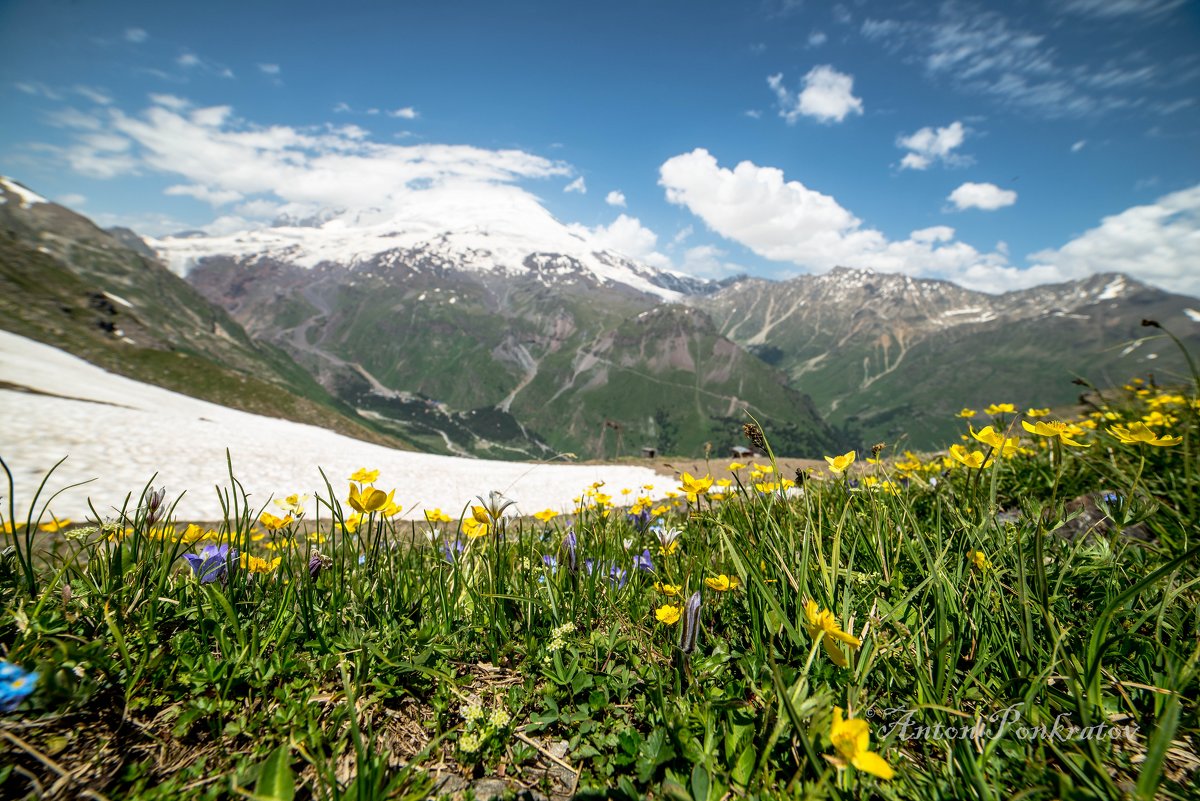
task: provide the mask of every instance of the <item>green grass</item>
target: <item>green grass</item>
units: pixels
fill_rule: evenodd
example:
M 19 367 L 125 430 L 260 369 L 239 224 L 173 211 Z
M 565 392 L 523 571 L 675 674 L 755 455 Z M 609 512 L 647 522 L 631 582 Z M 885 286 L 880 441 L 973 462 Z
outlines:
M 7 661 L 40 673 L 35 693 L 0 720 L 0 784 L 11 797 L 98 792 L 110 798 L 419 798 L 478 790 L 487 776 L 552 797 L 705 799 L 746 798 L 1041 799 L 1194 798 L 1198 737 L 1200 578 L 1197 395 L 1133 387 L 1081 422 L 1086 449 L 1031 441 L 987 469 L 946 468 L 940 456 L 882 463 L 845 476 L 811 477 L 792 491 L 754 486 L 779 476 L 713 470 L 733 480 L 726 500 L 668 501 L 660 524 L 680 529 L 678 550 L 664 555 L 654 533 L 635 530 L 623 510 L 596 504 L 621 488 L 590 489 L 577 514 L 551 520 L 509 519 L 449 559 L 442 550 L 462 524 L 442 524 L 430 543 L 422 526 L 368 515 L 355 526 L 345 499 L 327 487 L 316 516 L 256 539 L 260 509 L 248 508 L 231 473 L 226 518 L 208 539 L 281 562 L 262 574 L 232 562 L 225 580 L 201 584 L 183 560 L 183 527 L 156 522 L 147 490 L 133 492 L 122 521 L 97 520 L 44 548 L 37 520 L 18 521 L 0 564 L 0 652 Z M 889 781 L 846 765 L 830 738 L 835 706 L 870 726 L 870 749 L 895 769 Z M 841 668 L 815 637 L 804 607 L 808 598 L 861 642 Z M 1106 429 L 1157 411 L 1175 419 L 1159 428 L 1183 439 L 1168 447 L 1122 444 Z M 681 651 L 681 623 L 659 623 L 655 610 L 701 593 L 697 648 Z M 719 593 L 705 582 L 724 573 L 739 586 Z M 945 729 L 979 723 L 975 737 L 949 737 Z M 55 485 L 51 474 L 39 499 L 16 499 L 39 509 Z M 644 548 L 653 556 L 654 572 L 634 568 Z M 314 580 L 308 568 L 316 552 L 329 560 Z M 572 571 L 567 531 L 577 538 L 576 569 Z M 665 596 L 655 583 L 681 585 L 680 596 Z

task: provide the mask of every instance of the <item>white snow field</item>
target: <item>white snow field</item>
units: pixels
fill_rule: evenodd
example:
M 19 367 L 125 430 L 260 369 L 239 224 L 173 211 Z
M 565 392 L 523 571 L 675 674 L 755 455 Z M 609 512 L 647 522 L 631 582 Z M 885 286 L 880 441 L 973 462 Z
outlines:
M 425 508 L 439 508 L 456 517 L 473 498 L 498 489 L 517 502 L 517 509 L 526 515 L 547 508 L 568 512 L 581 491 L 597 480 L 606 482 L 608 492 L 666 481 L 648 468 L 602 465 L 534 464 L 479 460 L 399 451 L 349 438 L 317 427 L 237 411 L 112 374 L 63 351 L 11 333 L 0 331 L 0 383 L 30 390 L 0 389 L 0 455 L 14 473 L 18 520 L 23 516 L 42 477 L 61 457 L 68 457 L 46 485 L 51 491 L 92 478 L 89 484 L 62 492 L 49 507 L 55 515 L 79 521 L 88 517 L 88 497 L 102 516 L 116 514 L 128 492 L 136 496 L 156 472 L 155 486 L 166 486 L 170 500 L 185 492 L 175 514 L 182 520 L 220 520 L 223 514 L 215 487 L 229 487 L 225 450 L 229 448 L 235 473 L 256 508 L 294 492 L 327 494 L 318 467 L 323 468 L 343 505 L 348 494 L 348 477 L 360 467 L 381 470 L 375 486 L 386 490 L 396 487 L 395 501 L 403 506 L 402 519 L 422 519 Z M 315 502 L 308 502 L 309 516 L 316 512 Z M 7 518 L 8 498 L 0 502 Z

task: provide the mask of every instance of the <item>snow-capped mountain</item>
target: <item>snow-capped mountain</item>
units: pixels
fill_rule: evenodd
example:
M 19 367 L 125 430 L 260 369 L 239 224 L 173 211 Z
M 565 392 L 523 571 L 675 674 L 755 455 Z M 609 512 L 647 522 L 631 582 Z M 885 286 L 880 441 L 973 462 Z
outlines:
M 207 258 L 222 257 L 242 262 L 267 259 L 303 267 L 331 264 L 352 268 L 370 263 L 385 268 L 401 264 L 514 276 L 537 275 L 543 283 L 584 280 L 603 285 L 620 284 L 670 302 L 705 285 L 703 281 L 649 267 L 601 245 L 585 227 L 563 225 L 530 196 L 505 192 L 502 197 L 490 197 L 491 189 L 483 185 L 470 194 L 433 188 L 420 192 L 420 200 L 382 210 L 328 212 L 304 220 L 278 219 L 272 226 L 213 236 L 171 236 L 150 240 L 150 244 L 177 274 L 184 275 Z

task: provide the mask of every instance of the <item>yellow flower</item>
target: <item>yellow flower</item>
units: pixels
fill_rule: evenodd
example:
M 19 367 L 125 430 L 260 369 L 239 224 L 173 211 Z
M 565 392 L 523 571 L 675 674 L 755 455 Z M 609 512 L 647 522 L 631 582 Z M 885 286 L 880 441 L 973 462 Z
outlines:
M 852 450 L 842 455 L 834 457 L 826 456 L 823 458 L 828 462 L 830 471 L 836 473 L 841 473 L 847 469 L 856 459 L 856 451 Z
M 39 530 L 45 532 L 52 533 L 57 532 L 69 526 L 73 522 L 69 519 L 65 518 L 61 519 L 55 518 L 39 525 Z
M 489 522 L 481 521 L 474 517 L 463 519 L 462 526 L 462 532 L 472 539 L 486 536 L 490 530 Z
M 1015 405 L 1011 403 L 1001 403 L 999 404 L 991 404 L 985 408 L 985 414 L 992 415 L 996 415 L 1006 413 L 1016 414 L 1016 410 Z
M 1155 446 L 1163 447 L 1176 445 L 1182 442 L 1182 436 L 1158 436 L 1143 423 L 1137 422 L 1131 422 L 1128 427 L 1119 425 L 1111 427 L 1107 430 L 1123 444 L 1149 444 Z
M 683 472 L 680 479 L 681 483 L 681 489 L 688 495 L 689 501 L 694 501 L 696 496 L 707 493 L 713 484 L 713 480 L 711 476 L 707 474 L 701 478 L 696 478 L 687 472 Z
M 424 515 L 428 523 L 448 523 L 453 522 L 453 518 L 446 514 L 440 509 L 425 510 Z
M 677 596 L 681 590 L 683 586 L 659 582 L 655 582 L 655 589 L 664 594 L 670 597 Z
M 965 419 L 972 418 L 977 414 L 976 410 L 971 409 L 967 408 L 963 408 L 957 415 L 957 417 Z
M 735 473 L 745 468 L 747 465 L 739 462 L 733 461 L 728 466 L 728 470 Z
M 351 484 L 348 502 L 355 511 L 364 514 L 379 510 L 388 502 L 389 496 L 381 490 L 368 485 L 361 489 Z
M 736 576 L 729 576 L 725 574 L 720 574 L 715 577 L 705 578 L 704 583 L 711 589 L 718 592 L 724 592 L 729 591 L 738 587 L 740 583 Z
M 656 609 L 655 613 L 656 619 L 661 623 L 668 625 L 675 624 L 680 619 L 681 613 L 681 608 L 670 604 L 666 604 Z
M 380 509 L 381 514 L 386 517 L 393 517 L 397 515 L 402 511 L 402 507 L 394 502 L 394 497 L 395 489 L 389 491 L 386 497 L 385 502 Z
M 972 563 L 974 568 L 983 571 L 991 567 L 992 563 L 983 552 L 976 550 L 968 550 L 967 557 Z
M 843 719 L 843 710 L 839 707 L 834 707 L 830 737 L 832 744 L 841 758 L 857 769 L 886 780 L 894 778 L 894 770 L 881 756 L 869 750 L 869 727 L 866 721 L 859 719 Z
M 661 555 L 665 557 L 674 555 L 678 549 L 680 544 L 678 540 L 672 540 L 662 545 L 661 545 L 659 550 Z
M 278 531 L 294 521 L 290 515 L 281 518 L 264 511 L 261 515 L 259 521 L 268 531 Z
M 343 527 L 347 533 L 352 533 L 356 532 L 366 518 L 362 513 L 356 512 L 344 518 L 343 523 Z
M 282 509 L 288 514 L 295 518 L 303 517 L 305 513 L 304 504 L 308 501 L 310 496 L 298 494 L 292 494 L 283 499 L 276 499 L 274 502 L 276 506 Z
M 978 441 L 988 445 L 1004 457 L 1009 457 L 1017 451 L 1019 444 L 1019 438 L 1006 438 L 1001 434 L 993 430 L 993 426 L 989 425 L 977 432 L 970 430 L 971 436 Z
M 843 631 L 831 611 L 820 609 L 815 600 L 809 599 L 804 604 L 805 614 L 808 621 L 808 633 L 815 639 L 820 639 L 832 661 L 842 667 L 848 666 L 848 660 L 844 652 L 832 641 L 837 640 L 849 645 L 853 650 L 861 647 L 861 640 Z
M 1027 417 L 1034 418 L 1040 418 L 1049 415 L 1051 409 L 1047 408 L 1028 408 L 1025 413 Z
M 990 467 L 993 463 L 993 459 L 985 459 L 984 454 L 980 451 L 973 451 L 969 452 L 961 445 L 956 444 L 951 446 L 949 449 L 950 456 L 958 462 L 970 468 L 975 469 Z
M 1073 433 L 1069 425 L 1060 421 L 1038 421 L 1032 425 L 1027 421 L 1022 420 L 1022 426 L 1027 432 L 1049 438 L 1058 438 L 1065 444 L 1077 447 L 1089 447 L 1090 445 L 1072 440 Z
M 538 520 L 544 523 L 548 523 L 556 517 L 558 514 L 551 509 L 548 509 L 535 513 L 534 517 Z
M 216 532 L 211 530 L 204 530 L 198 525 L 193 523 L 188 525 L 185 530 L 180 539 L 182 543 L 190 545 L 196 542 L 209 537 L 216 538 Z
M 366 468 L 360 468 L 349 477 L 349 481 L 370 484 L 377 480 L 380 470 L 369 470 Z
M 281 557 L 276 557 L 274 560 L 268 561 L 250 554 L 243 553 L 240 557 L 240 563 L 242 568 L 253 573 L 261 573 L 265 574 L 273 572 L 281 563 Z

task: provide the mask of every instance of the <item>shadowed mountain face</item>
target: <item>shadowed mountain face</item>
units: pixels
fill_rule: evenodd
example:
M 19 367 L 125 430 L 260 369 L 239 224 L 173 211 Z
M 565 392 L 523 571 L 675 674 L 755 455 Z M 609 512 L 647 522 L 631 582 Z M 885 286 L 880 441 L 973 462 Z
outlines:
M 131 232 L 108 233 L 60 205 L 41 201 L 21 186 L 0 180 L 0 319 L 4 328 L 67 350 L 107 370 L 237 409 L 318 425 L 369 440 L 403 446 L 396 438 L 382 434 L 333 397 L 281 349 L 252 339 L 235 320 L 155 259 Z
M 1143 318 L 1155 319 L 1196 347 L 1200 344 L 1200 300 L 1156 290 L 1119 274 L 1096 275 L 1083 280 L 993 295 L 970 291 L 949 283 L 839 268 L 821 276 L 806 276 L 779 283 L 747 278 L 691 303 L 709 313 L 722 333 L 785 372 L 792 386 L 812 396 L 821 412 L 835 425 L 857 433 L 862 441 L 893 441 L 906 433 L 912 446 L 929 447 L 950 442 L 962 427 L 953 417 L 962 407 L 981 409 L 993 401 L 1050 407 L 1074 402 L 1082 390 L 1071 381 L 1080 376 L 1100 387 L 1119 385 L 1130 377 L 1151 372 L 1162 382 L 1190 380 L 1185 362 L 1173 344 L 1157 330 L 1140 326 Z

